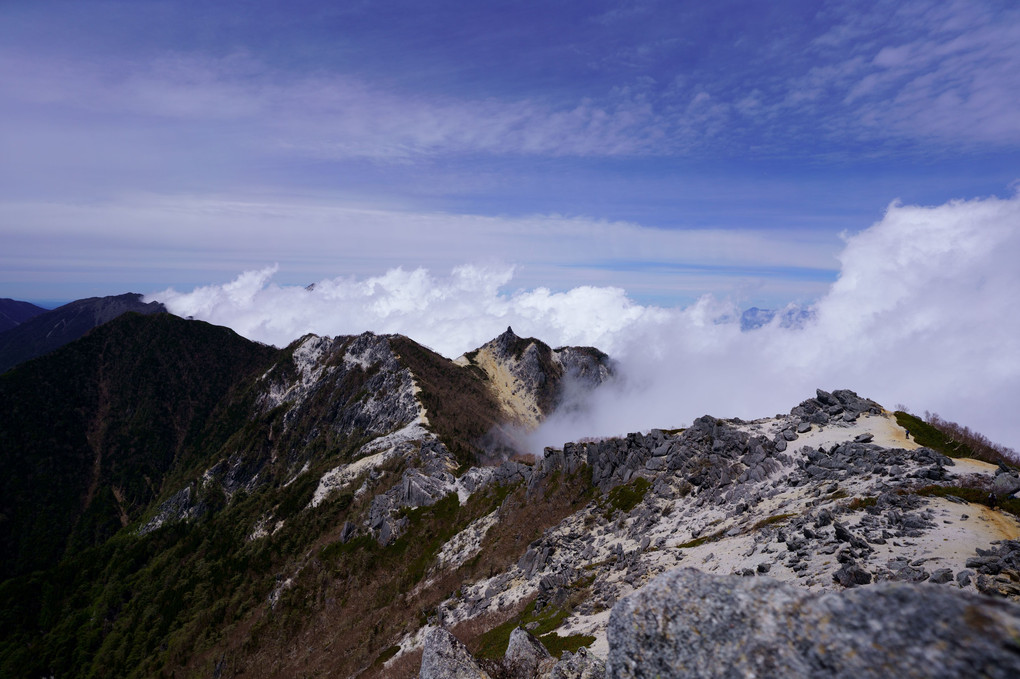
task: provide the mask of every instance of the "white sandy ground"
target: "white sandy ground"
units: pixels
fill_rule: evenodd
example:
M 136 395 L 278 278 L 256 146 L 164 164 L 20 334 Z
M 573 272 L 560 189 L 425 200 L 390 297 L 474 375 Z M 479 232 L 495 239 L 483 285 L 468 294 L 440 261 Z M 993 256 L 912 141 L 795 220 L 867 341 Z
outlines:
M 799 435 L 798 439 L 789 444 L 791 450 L 798 450 L 805 446 L 813 448 L 823 447 L 827 449 L 834 445 L 848 441 L 861 434 L 869 433 L 873 435 L 872 443 L 888 448 L 899 448 L 911 450 L 921 447 L 911 438 L 907 438 L 906 431 L 897 424 L 892 414 L 884 410 L 882 415 L 863 414 L 851 423 L 838 422 L 826 425 L 813 425 L 810 431 Z M 737 427 L 751 434 L 772 435 L 788 426 L 788 422 L 783 418 L 768 418 L 747 423 Z
M 480 552 L 485 535 L 498 522 L 498 509 L 489 514 L 477 519 L 448 541 L 437 554 L 436 559 L 435 571 L 451 570 L 457 568 Z M 430 577 L 416 587 L 416 591 L 430 588 L 435 582 L 435 577 Z
M 512 371 L 520 362 L 510 357 L 498 360 L 490 348 L 482 346 L 474 356 L 474 363 L 488 375 L 491 389 L 502 408 L 521 425 L 530 431 L 538 426 L 542 413 L 532 393 Z M 465 366 L 471 363 L 465 354 L 454 361 L 459 365 Z
M 954 459 L 955 467 L 949 471 L 959 475 L 974 473 L 978 474 L 995 475 L 997 466 L 983 461 L 971 459 Z
M 541 577 L 556 572 L 564 562 L 599 573 L 600 580 L 616 587 L 619 598 L 640 587 L 658 574 L 682 565 L 712 573 L 729 574 L 766 563 L 771 566 L 767 576 L 796 583 L 812 591 L 836 590 L 831 574 L 839 567 L 834 550 L 831 554 L 816 553 L 806 560 L 807 568 L 797 573 L 784 563 L 788 555 L 784 544 L 773 541 L 755 544 L 756 524 L 763 519 L 786 513 L 799 514 L 849 501 L 855 497 L 873 497 L 885 489 L 900 486 L 900 480 L 868 476 L 846 478 L 837 485 L 848 497 L 841 500 L 830 500 L 832 482 L 814 483 L 786 489 L 762 500 L 752 511 L 735 516 L 730 506 L 705 505 L 693 510 L 689 499 L 674 500 L 674 509 L 643 533 L 652 545 L 638 557 L 647 572 L 638 580 L 625 571 L 599 572 L 598 564 L 611 560 L 617 543 L 629 554 L 641 546 L 613 524 L 585 527 L 585 512 L 575 513 L 549 532 L 561 535 L 587 535 L 584 545 L 594 544 L 593 555 L 583 560 L 572 550 L 554 555 L 549 566 L 527 579 L 516 567 L 506 576 L 487 579 L 462 588 L 465 598 L 479 594 L 496 585 L 498 591 L 487 612 L 515 605 L 535 593 Z M 920 511 L 931 510 L 936 526 L 919 537 L 889 539 L 885 545 L 873 544 L 874 553 L 864 566 L 870 569 L 883 567 L 897 555 L 929 571 L 947 567 L 957 574 L 979 546 L 987 549 L 994 540 L 1020 538 L 1020 522 L 1013 516 L 975 504 L 960 504 L 932 496 Z M 787 453 L 796 464 L 810 450 L 850 441 L 860 434 L 871 433 L 875 444 L 889 448 L 915 449 L 919 447 L 887 412 L 880 415 L 862 415 L 855 422 L 816 426 L 790 443 Z M 608 652 L 606 636 L 609 608 L 587 615 L 571 614 L 557 632 L 563 635 L 585 634 L 596 637 L 590 650 L 604 659 Z M 746 432 L 772 437 L 790 424 L 787 418 L 769 418 L 739 425 Z M 973 460 L 956 460 L 949 473 L 961 476 L 973 474 L 995 475 L 996 466 Z M 450 550 L 466 553 L 485 536 L 473 523 L 462 538 L 458 535 L 451 542 Z M 465 619 L 463 604 L 456 598 L 444 603 L 444 621 L 448 626 Z M 840 514 L 837 519 L 856 533 L 863 511 Z M 725 537 L 693 547 L 678 547 L 697 537 L 712 534 L 723 530 Z M 402 640 L 401 653 L 420 647 L 424 636 L 421 631 Z M 954 581 L 941 586 L 959 587 Z M 782 477 L 792 466 L 776 475 Z M 773 475 L 763 485 L 770 486 Z
M 431 435 L 424 429 L 423 416 L 405 427 L 386 435 L 376 438 L 360 448 L 357 454 L 362 456 L 354 462 L 331 469 L 322 476 L 310 502 L 310 507 L 317 507 L 333 492 L 342 489 L 350 484 L 364 473 L 381 466 L 400 453 L 402 446 L 413 441 L 419 441 Z

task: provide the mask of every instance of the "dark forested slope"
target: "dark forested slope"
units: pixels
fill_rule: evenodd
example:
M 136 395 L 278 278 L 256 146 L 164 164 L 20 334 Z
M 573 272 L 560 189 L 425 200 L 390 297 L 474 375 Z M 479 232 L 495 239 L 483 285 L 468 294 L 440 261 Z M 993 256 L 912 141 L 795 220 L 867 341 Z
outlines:
M 101 326 L 83 338 L 42 359 L 28 362 L 0 376 L 0 467 L 0 575 L 6 577 L 53 565 L 66 551 L 98 544 L 130 522 L 160 494 L 164 478 L 173 467 L 204 450 L 214 450 L 228 432 L 216 430 L 212 418 L 229 416 L 225 399 L 267 364 L 278 351 L 241 338 L 231 330 L 164 314 L 147 317 L 130 313 Z
M 167 309 L 159 302 L 144 303 L 141 294 L 127 293 L 122 295 L 81 299 L 49 311 L 43 310 L 6 331 L 0 334 L 0 374 L 24 361 L 49 353 L 77 339 L 93 329 L 126 313 L 133 312 L 143 314 L 165 313 Z

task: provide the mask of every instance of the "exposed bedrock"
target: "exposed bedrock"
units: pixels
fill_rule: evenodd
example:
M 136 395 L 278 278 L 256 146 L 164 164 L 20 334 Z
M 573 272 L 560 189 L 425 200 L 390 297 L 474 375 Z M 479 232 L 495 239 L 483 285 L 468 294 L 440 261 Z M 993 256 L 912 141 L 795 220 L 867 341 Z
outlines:
M 608 630 L 610 648 L 606 675 L 614 679 L 664 677 L 836 677 L 850 679 L 897 677 L 955 678 L 976 677 L 1005 678 L 1020 676 L 1020 605 L 928 584 L 880 583 L 870 587 L 820 594 L 768 578 L 709 575 L 693 569 L 677 569 L 652 581 L 649 585 L 621 600 L 613 609 Z
M 605 679 L 605 664 L 582 647 L 575 655 L 566 650 L 558 660 L 552 657 L 538 640 L 523 628 L 517 628 L 511 634 L 508 647 L 504 657 L 498 660 L 479 661 L 473 658 L 465 646 L 447 630 L 437 627 L 426 636 L 419 679 Z

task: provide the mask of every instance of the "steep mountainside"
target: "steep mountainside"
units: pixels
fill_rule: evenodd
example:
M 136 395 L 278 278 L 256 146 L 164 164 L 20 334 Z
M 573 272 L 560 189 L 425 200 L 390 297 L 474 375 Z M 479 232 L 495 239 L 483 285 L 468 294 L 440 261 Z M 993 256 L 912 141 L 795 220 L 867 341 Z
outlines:
M 46 312 L 46 309 L 42 308 L 28 302 L 20 301 L 7 298 L 0 298 L 0 334 L 13 328 L 38 315 Z
M 0 335 L 0 374 L 29 359 L 43 355 L 65 345 L 82 336 L 91 330 L 125 313 L 132 312 L 142 314 L 165 313 L 166 309 L 159 302 L 143 303 L 141 294 L 129 293 L 116 296 L 82 299 L 36 315 Z
M 221 634 L 199 613 L 233 601 L 232 614 L 250 613 L 275 590 L 271 574 L 331 531 L 341 529 L 345 540 L 391 544 L 417 523 L 408 509 L 441 504 L 451 491 L 466 496 L 494 482 L 496 470 L 472 468 L 480 460 L 506 452 L 489 446 L 493 431 L 516 421 L 502 408 L 486 378 L 400 336 L 304 337 L 283 351 L 249 342 L 228 330 L 171 316 L 126 314 L 95 329 L 76 342 L 0 375 L 0 466 L 0 549 L 3 578 L 3 674 L 87 672 L 89 667 L 118 668 L 115 674 L 146 676 L 153 668 L 191 660 L 178 646 L 169 656 L 150 644 Z M 542 377 L 546 399 L 555 400 L 559 372 Z M 332 520 L 362 512 L 363 519 L 332 524 Z M 351 493 L 368 482 L 373 492 Z M 148 618 L 156 611 L 163 617 L 159 625 Z
M 0 462 L 8 469 L 0 527 L 13 555 L 0 590 L 0 676 L 100 676 L 395 677 L 444 676 L 444 658 L 489 669 L 491 677 L 601 677 L 610 649 L 610 611 L 655 577 L 681 565 L 713 575 L 767 575 L 809 592 L 839 591 L 883 581 L 928 581 L 985 596 L 1020 598 L 1020 542 L 1015 471 L 919 447 L 881 406 L 849 391 L 819 392 L 783 416 L 750 422 L 701 417 L 684 431 L 654 431 L 548 449 L 537 462 L 514 448 L 515 435 L 612 376 L 611 361 L 597 349 L 550 347 L 508 332 L 454 362 L 398 335 L 306 336 L 282 350 L 256 345 L 219 328 L 162 315 L 122 317 L 57 352 L 0 376 L 0 406 L 18 409 L 0 425 Z M 44 538 L 51 523 L 62 540 Z M 989 509 L 990 494 L 1006 511 Z
M 786 417 L 749 422 L 699 418 L 689 429 L 672 435 L 657 431 L 594 443 L 567 444 L 562 451 L 548 451 L 541 467 L 570 470 L 586 468 L 605 496 L 549 530 L 506 573 L 474 583 L 440 606 L 441 620 L 450 627 L 516 605 L 563 606 L 583 583 L 586 595 L 560 624 L 561 633 L 592 637 L 596 654 L 606 655 L 605 630 L 612 604 L 654 576 L 680 565 L 691 565 L 710 573 L 767 574 L 813 589 L 850 587 L 878 580 L 952 581 L 967 569 L 977 547 L 988 547 L 994 540 L 1020 538 L 1020 525 L 1014 516 L 989 511 L 987 507 L 941 497 L 940 485 L 979 488 L 978 497 L 985 498 L 999 469 L 984 463 L 954 460 L 912 442 L 881 407 L 848 391 L 820 392 Z M 974 571 L 957 583 L 973 587 Z M 991 581 L 978 586 L 995 589 Z
M 100 544 L 140 515 L 161 492 L 165 477 L 223 443 L 231 419 L 239 417 L 237 408 L 221 410 L 220 404 L 276 352 L 245 340 L 229 330 L 198 322 L 188 322 L 166 314 L 148 317 L 128 313 L 42 360 L 29 362 L 0 376 L 0 464 L 5 471 L 0 477 L 0 573 L 4 577 L 54 565 L 65 552 Z

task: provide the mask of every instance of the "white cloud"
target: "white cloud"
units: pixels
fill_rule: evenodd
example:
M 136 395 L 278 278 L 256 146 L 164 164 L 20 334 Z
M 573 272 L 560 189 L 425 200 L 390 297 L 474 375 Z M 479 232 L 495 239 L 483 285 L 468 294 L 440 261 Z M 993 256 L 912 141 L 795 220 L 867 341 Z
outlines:
M 222 58 L 170 53 L 158 59 L 139 62 L 106 62 L 62 60 L 0 50 L 0 86 L 8 95 L 8 108 L 14 103 L 75 116 L 74 125 L 84 132 L 96 116 L 115 117 L 127 143 L 139 132 L 150 136 L 154 125 L 179 135 L 179 122 L 200 139 L 203 126 L 222 131 L 222 124 L 231 123 L 231 131 L 216 136 L 216 145 L 235 145 L 272 154 L 293 154 L 336 159 L 367 158 L 392 160 L 437 153 L 488 153 L 565 156 L 605 156 L 667 153 L 675 147 L 663 141 L 678 130 L 638 97 L 616 96 L 597 101 L 553 102 L 543 98 L 469 98 L 436 93 L 424 96 L 384 87 L 348 73 L 292 74 L 276 71 L 245 53 Z M 96 128 L 108 131 L 104 122 Z
M 817 303 L 816 320 L 800 330 L 771 326 L 743 334 L 736 323 L 717 321 L 735 316 L 734 305 L 706 296 L 690 307 L 665 309 L 636 304 L 618 287 L 579 287 L 558 294 L 542 288 L 506 292 L 514 277 L 511 268 L 463 266 L 442 278 L 423 270 L 394 269 L 379 277 L 327 279 L 310 290 L 272 284 L 273 269 L 246 273 L 232 283 L 181 293 L 170 290 L 155 295 L 175 312 L 229 325 L 248 337 L 282 344 L 305 332 L 344 334 L 367 330 L 404 333 L 451 357 L 475 347 L 512 325 L 518 334 L 536 336 L 551 344 L 591 344 L 606 350 L 621 362 L 624 378 L 618 387 L 599 394 L 586 418 L 552 422 L 535 436 L 536 445 L 559 444 L 570 438 L 684 424 L 701 415 L 756 417 L 787 410 L 818 388 L 851 388 L 888 406 L 905 402 L 916 411 L 930 410 L 972 426 L 1004 444 L 1020 448 L 1020 424 L 1013 413 L 1020 400 L 1020 316 L 1013 312 L 1020 295 L 1020 197 L 952 202 L 938 207 L 891 205 L 882 221 L 848 239 L 842 253 L 840 278 Z
M 1020 425 L 1012 412 L 1020 401 L 1020 317 L 1013 311 L 1020 296 L 1020 269 L 1015 264 L 1020 254 L 1020 198 L 952 202 L 935 208 L 892 205 L 883 220 L 849 240 L 843 253 L 841 277 L 816 305 L 817 319 L 802 329 L 786 329 L 773 325 L 751 333 L 738 333 L 735 324 L 715 325 L 709 319 L 725 315 L 711 300 L 685 310 L 671 310 L 667 322 L 642 328 L 632 327 L 623 335 L 629 340 L 618 353 L 628 380 L 618 393 L 602 393 L 587 419 L 553 424 L 538 439 L 540 444 L 561 442 L 585 433 L 615 433 L 652 427 L 684 424 L 702 413 L 751 418 L 786 410 L 817 388 L 850 388 L 887 405 L 906 403 L 918 413 L 928 409 L 966 424 L 1007 445 L 1020 449 Z
M 538 336 L 556 344 L 596 344 L 612 349 L 616 347 L 615 338 L 632 324 L 667 315 L 664 310 L 636 305 L 618 288 L 579 287 L 560 294 L 541 288 L 504 294 L 501 290 L 512 280 L 513 268 L 459 266 L 448 277 L 436 277 L 423 269 L 393 269 L 382 275 L 363 279 L 337 278 L 320 281 L 310 289 L 294 286 L 278 286 L 270 283 L 276 267 L 247 272 L 225 285 L 200 287 L 187 294 L 169 290 L 149 296 L 164 302 L 172 312 L 230 326 L 246 337 L 283 346 L 306 332 L 331 335 L 360 333 L 366 330 L 403 333 L 452 358 L 491 339 L 512 324 L 520 334 Z
M 239 52 L 225 56 L 171 52 L 125 60 L 78 53 L 62 58 L 62 46 L 0 47 L 0 127 L 20 130 L 7 152 L 13 167 L 48 160 L 55 167 L 96 157 L 144 166 L 141 156 L 178 157 L 185 168 L 204 162 L 249 170 L 258 159 L 409 162 L 463 155 L 581 157 L 683 156 L 708 152 L 746 153 L 749 147 L 801 157 L 819 154 L 819 141 L 889 138 L 938 141 L 952 147 L 1020 142 L 1020 21 L 1016 9 L 978 1 L 961 3 L 880 1 L 861 9 L 857 4 L 836 3 L 822 12 L 829 29 L 821 36 L 778 33 L 754 46 L 761 60 L 746 60 L 743 52 L 726 50 L 728 71 L 684 69 L 685 87 L 655 87 L 671 57 L 643 58 L 677 42 L 701 38 L 698 24 L 677 27 L 677 35 L 645 43 L 624 32 L 613 49 L 617 59 L 637 55 L 632 79 L 609 79 L 588 89 L 537 87 L 503 96 L 477 96 L 423 80 L 418 89 L 351 69 L 292 72 L 272 66 L 270 53 Z M 650 12 L 642 21 L 657 21 Z

